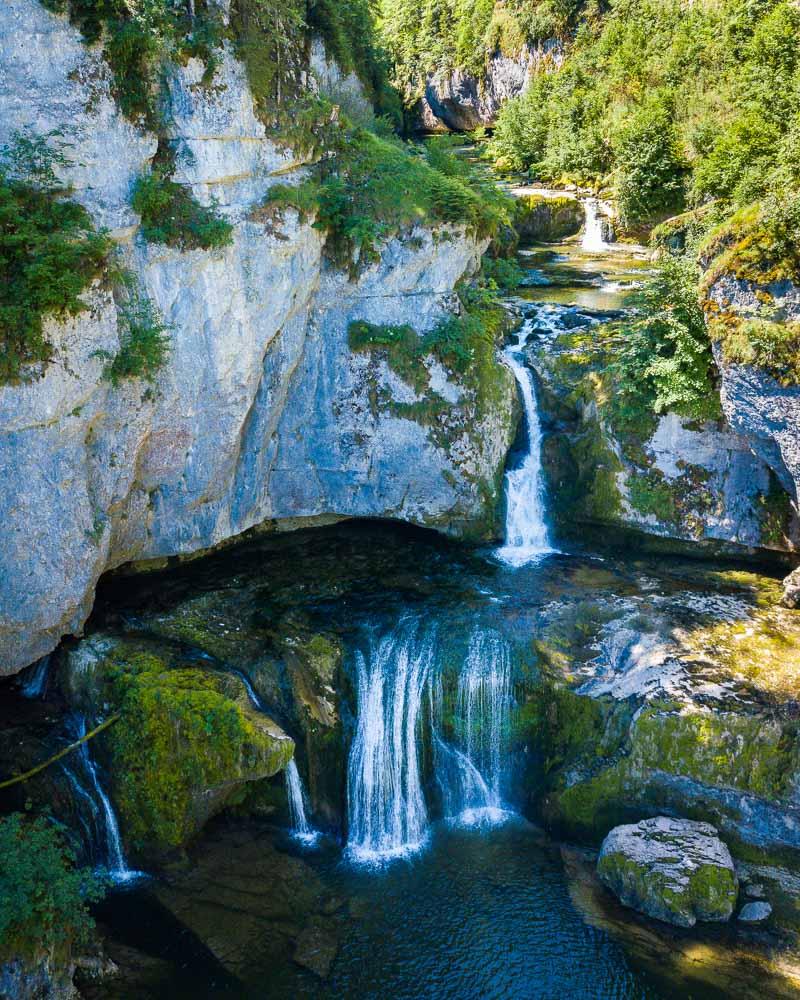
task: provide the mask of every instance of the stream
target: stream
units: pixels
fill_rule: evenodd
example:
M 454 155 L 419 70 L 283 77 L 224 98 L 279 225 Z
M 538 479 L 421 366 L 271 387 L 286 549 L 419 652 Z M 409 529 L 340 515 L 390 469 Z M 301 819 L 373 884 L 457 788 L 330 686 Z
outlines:
M 548 839 L 526 816 L 534 765 L 529 748 L 516 738 L 521 694 L 531 679 L 531 639 L 561 629 L 581 652 L 588 672 L 603 650 L 580 637 L 588 614 L 612 624 L 651 613 L 684 624 L 699 598 L 719 589 L 718 565 L 639 557 L 628 551 L 561 550 L 551 533 L 540 455 L 541 433 L 529 356 L 571 323 L 594 323 L 623 308 L 648 262 L 635 248 L 606 247 L 594 232 L 590 247 L 575 238 L 562 244 L 524 247 L 519 256 L 528 280 L 518 296 L 527 318 L 504 355 L 520 386 L 526 426 L 506 474 L 507 532 L 501 548 L 477 550 L 401 525 L 354 522 L 263 538 L 152 578 L 116 578 L 104 584 L 89 628 L 162 637 L 175 609 L 200 600 L 226 634 L 290 616 L 311 629 L 332 629 L 343 641 L 349 694 L 342 712 L 347 748 L 341 776 L 341 820 L 318 814 L 295 762 L 285 774 L 286 819 L 219 817 L 189 851 L 190 866 L 178 866 L 162 879 L 131 879 L 103 793 L 94 795 L 93 822 L 111 845 L 98 860 L 128 881 L 97 908 L 98 921 L 122 975 L 83 992 L 97 998 L 201 997 L 504 998 L 707 998 L 728 996 L 732 976 L 740 996 L 756 996 L 763 984 L 758 971 L 735 963 L 728 929 L 710 931 L 698 962 L 689 933 L 655 929 L 619 906 L 593 882 L 591 858 Z M 84 792 L 100 792 L 97 770 L 89 758 L 81 761 Z M 219 660 L 211 665 L 247 676 L 245 666 Z M 43 668 L 30 677 L 31 695 L 39 695 Z M 247 679 L 251 702 L 260 709 L 259 696 Z

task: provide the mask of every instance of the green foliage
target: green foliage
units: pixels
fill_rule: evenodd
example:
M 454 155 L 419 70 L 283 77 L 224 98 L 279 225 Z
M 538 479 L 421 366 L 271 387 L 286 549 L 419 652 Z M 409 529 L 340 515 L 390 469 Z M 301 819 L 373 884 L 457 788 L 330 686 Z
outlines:
M 169 352 L 169 328 L 150 299 L 129 281 L 127 301 L 118 308 L 121 348 L 106 369 L 106 375 L 115 386 L 122 380 L 128 378 L 141 378 L 151 382 L 167 360 Z
M 156 128 L 160 123 L 160 113 L 157 101 L 160 69 L 168 58 L 181 60 L 190 56 L 197 56 L 206 62 L 208 79 L 212 75 L 215 63 L 213 51 L 222 40 L 222 26 L 218 11 L 210 0 L 197 0 L 195 20 L 190 18 L 187 4 L 170 0 L 148 0 L 135 4 L 122 0 L 43 0 L 44 5 L 55 12 L 68 14 L 72 23 L 78 27 L 89 44 L 102 40 L 105 56 L 113 70 L 115 95 L 124 114 L 150 128 Z
M 553 37 L 565 38 L 584 5 L 583 0 L 512 0 L 499 4 L 492 0 L 454 0 L 445 4 L 438 0 L 381 0 L 381 35 L 394 60 L 396 76 L 408 99 L 420 96 L 427 76 L 436 71 L 459 68 L 480 76 L 491 56 L 497 53 L 512 56 L 518 55 L 524 45 Z
M 89 871 L 76 869 L 74 854 L 67 845 L 58 827 L 43 818 L 30 819 L 16 813 L 0 818 L 0 959 L 31 958 L 44 951 L 69 952 L 71 946 L 85 943 L 94 925 L 85 903 L 101 898 L 102 892 L 100 884 Z
M 343 121 L 331 148 L 331 154 L 316 165 L 313 177 L 296 188 L 277 184 L 268 191 L 268 203 L 294 206 L 303 215 L 316 214 L 315 226 L 326 233 L 326 250 L 333 261 L 355 273 L 362 267 L 378 259 L 380 244 L 392 234 L 420 225 L 434 226 L 440 223 L 462 223 L 479 237 L 491 236 L 510 223 L 513 202 L 489 181 L 473 171 L 469 164 L 454 155 L 447 139 L 434 140 L 418 151 L 395 139 L 383 138 Z
M 506 104 L 499 115 L 489 153 L 506 169 L 528 169 L 541 178 L 613 184 L 617 189 L 624 221 L 631 225 L 648 223 L 679 207 L 683 185 L 693 206 L 715 197 L 736 208 L 786 186 L 800 163 L 797 108 L 800 101 L 800 12 L 790 0 L 722 0 L 688 5 L 680 0 L 613 0 L 601 18 L 587 14 L 559 71 L 534 77 L 527 94 Z
M 11 142 L 0 150 L 0 348 L 0 382 L 14 381 L 24 376 L 26 367 L 48 361 L 51 349 L 44 336 L 43 321 L 46 315 L 61 319 L 76 315 L 86 307 L 79 296 L 105 268 L 112 243 L 104 233 L 98 233 L 85 209 L 75 202 L 64 198 L 59 190 L 55 170 L 66 161 L 54 133 L 46 137 L 33 137 L 14 132 Z
M 133 209 L 141 215 L 142 233 L 149 242 L 162 243 L 185 250 L 198 249 L 212 249 L 227 246 L 232 242 L 232 225 L 217 215 L 213 208 L 207 208 L 199 204 L 185 185 L 178 184 L 169 179 L 169 167 L 156 166 L 150 173 L 141 175 L 135 182 L 131 202 Z
M 639 297 L 640 316 L 624 326 L 624 348 L 612 369 L 615 380 L 613 405 L 616 421 L 624 428 L 632 428 L 649 412 L 661 413 L 670 410 L 694 419 L 714 419 L 720 415 L 720 405 L 714 381 L 715 368 L 704 316 L 698 300 L 697 284 L 699 271 L 691 253 L 662 257 Z
M 643 107 L 630 117 L 615 140 L 615 156 L 617 167 L 616 190 L 618 207 L 623 224 L 630 226 L 641 220 L 647 220 L 673 213 L 682 207 L 684 166 L 680 152 L 677 132 L 670 110 L 662 104 L 654 102 Z

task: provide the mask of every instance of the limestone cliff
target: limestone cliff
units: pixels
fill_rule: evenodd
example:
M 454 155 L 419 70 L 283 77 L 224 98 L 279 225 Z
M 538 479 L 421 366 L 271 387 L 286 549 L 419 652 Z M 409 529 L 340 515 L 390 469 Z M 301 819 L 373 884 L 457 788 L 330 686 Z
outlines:
M 3 522 L 0 568 L 0 673 L 14 672 L 52 649 L 63 634 L 79 632 L 90 610 L 98 576 L 122 563 L 201 551 L 264 522 L 292 525 L 313 517 L 384 516 L 437 527 L 452 534 L 487 533 L 512 427 L 514 380 L 498 363 L 492 406 L 478 408 L 473 394 L 430 361 L 430 386 L 449 406 L 436 432 L 384 402 L 413 403 L 418 396 L 378 357 L 349 351 L 347 332 L 351 320 L 412 325 L 422 333 L 455 307 L 454 284 L 476 268 L 483 246 L 456 226 L 417 231 L 386 241 L 379 259 L 354 280 L 325 262 L 321 232 L 288 208 L 279 219 L 260 210 L 270 185 L 303 177 L 290 152 L 269 139 L 255 112 L 244 69 L 226 42 L 209 87 L 197 58 L 169 68 L 167 122 L 176 168 L 174 178 L 233 225 L 233 243 L 221 249 L 184 251 L 144 242 L 129 198 L 133 181 L 157 154 L 157 137 L 124 119 L 112 98 L 110 71 L 97 46 L 88 47 L 70 23 L 31 0 L 10 0 L 0 8 L 0 142 L 14 129 L 65 130 L 75 143 L 63 178 L 97 223 L 112 231 L 122 259 L 170 325 L 170 356 L 154 385 L 134 379 L 113 386 L 104 376 L 106 358 L 120 350 L 119 305 L 113 289 L 99 281 L 85 294 L 86 311 L 67 322 L 46 325 L 55 354 L 36 379 L 0 389 L 0 510 Z

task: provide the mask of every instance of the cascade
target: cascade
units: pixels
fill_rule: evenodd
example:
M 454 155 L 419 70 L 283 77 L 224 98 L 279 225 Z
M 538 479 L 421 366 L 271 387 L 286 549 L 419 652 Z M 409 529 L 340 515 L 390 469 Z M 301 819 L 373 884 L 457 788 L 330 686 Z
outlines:
M 84 803 L 84 809 L 88 810 L 89 820 L 81 813 L 81 820 L 90 840 L 101 855 L 100 866 L 104 868 L 113 882 L 120 884 L 140 877 L 142 873 L 128 868 L 125 858 L 117 819 L 110 799 L 102 787 L 95 763 L 91 757 L 87 743 L 83 743 L 72 756 L 73 760 L 61 766 L 73 789 L 76 803 Z M 76 720 L 76 737 L 80 738 L 86 734 L 86 724 L 82 716 Z
M 434 632 L 404 619 L 389 633 L 372 642 L 368 657 L 359 652 L 356 659 L 357 721 L 348 762 L 347 791 L 349 832 L 348 854 L 358 860 L 378 860 L 403 855 L 419 849 L 426 840 L 428 821 L 419 768 L 417 733 L 424 689 L 430 674 L 433 656 Z
M 518 332 L 517 342 L 504 350 L 504 356 L 515 377 L 521 392 L 526 422 L 528 441 L 528 451 L 521 465 L 507 471 L 505 484 L 507 509 L 506 516 L 505 544 L 497 551 L 498 557 L 511 566 L 521 566 L 554 551 L 549 544 L 549 533 L 545 518 L 545 503 L 541 459 L 541 445 L 542 435 L 532 375 L 523 362 L 521 353 L 531 332 L 533 320 L 528 318 Z
M 27 699 L 33 700 L 45 698 L 47 687 L 51 657 L 50 653 L 38 660 L 25 671 L 25 679 L 21 687 L 21 694 Z
M 294 757 L 287 764 L 285 771 L 288 801 L 293 835 L 299 840 L 309 844 L 317 840 L 319 834 L 309 823 L 306 817 L 305 802 L 305 797 L 301 778 Z
M 439 737 L 434 741 L 437 758 L 437 777 L 442 787 L 445 816 L 464 824 L 492 824 L 503 820 L 507 814 L 503 801 L 503 789 L 512 700 L 510 651 L 507 642 L 494 632 L 477 629 L 473 632 L 459 676 L 454 717 L 456 746 L 447 746 Z M 445 766 L 438 771 L 440 762 Z
M 585 217 L 584 231 L 581 242 L 581 249 L 590 253 L 599 253 L 609 250 L 609 245 L 603 237 L 602 222 L 599 212 L 599 203 L 597 199 L 587 198 L 583 202 Z

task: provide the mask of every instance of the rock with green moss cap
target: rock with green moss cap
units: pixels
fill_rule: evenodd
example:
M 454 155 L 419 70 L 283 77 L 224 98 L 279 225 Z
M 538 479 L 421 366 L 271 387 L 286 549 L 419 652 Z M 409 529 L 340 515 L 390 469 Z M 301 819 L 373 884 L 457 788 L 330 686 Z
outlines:
M 616 827 L 608 835 L 602 845 L 597 868 L 599 877 L 618 897 L 622 903 L 647 915 L 681 927 L 693 927 L 697 921 L 726 922 L 731 916 L 738 896 L 738 882 L 730 852 L 710 824 L 666 817 L 655 817 L 636 824 Z
M 266 715 L 253 708 L 242 680 L 236 675 L 201 666 L 169 643 L 97 635 L 85 641 L 70 655 L 64 685 L 72 705 L 83 711 L 105 714 L 118 710 L 121 718 L 94 742 L 111 776 L 111 791 L 127 844 L 141 857 L 154 860 L 188 843 L 212 816 L 236 801 L 248 784 L 272 777 L 288 763 L 294 753 L 294 742 Z

